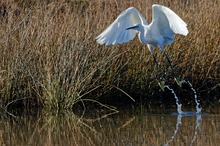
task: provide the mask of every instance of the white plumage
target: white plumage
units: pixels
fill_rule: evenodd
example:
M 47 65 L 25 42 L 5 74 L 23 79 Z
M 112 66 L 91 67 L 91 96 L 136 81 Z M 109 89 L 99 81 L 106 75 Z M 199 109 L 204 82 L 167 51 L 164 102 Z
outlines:
M 131 7 L 123 11 L 111 25 L 99 35 L 96 37 L 97 43 L 101 44 L 110 45 L 120 44 L 134 39 L 137 33 L 138 33 L 139 40 L 143 43 L 148 45 L 149 50 L 153 56 L 156 63 L 157 63 L 156 59 L 153 52 L 153 47 L 159 47 L 164 54 L 165 54 L 168 61 L 172 69 L 172 66 L 169 59 L 164 50 L 164 45 L 170 44 L 174 42 L 174 34 L 180 34 L 186 36 L 188 33 L 187 25 L 177 14 L 170 9 L 162 5 L 154 4 L 152 7 L 152 22 L 148 25 L 147 21 L 137 9 L 133 7 Z

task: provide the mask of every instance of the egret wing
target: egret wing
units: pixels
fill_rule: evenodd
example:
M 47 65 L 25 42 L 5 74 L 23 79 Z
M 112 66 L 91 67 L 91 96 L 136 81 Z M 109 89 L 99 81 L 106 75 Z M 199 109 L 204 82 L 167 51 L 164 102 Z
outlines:
M 173 33 L 184 35 L 186 36 L 188 33 L 187 24 L 174 12 L 170 9 L 164 6 L 156 4 L 155 3 L 152 7 L 152 14 L 153 12 L 152 18 L 152 22 L 155 28 L 156 29 L 160 31 L 160 32 L 166 36 L 167 34 L 168 36 L 172 34 L 171 31 L 172 29 Z
M 98 43 L 101 44 L 109 45 L 120 44 L 128 41 L 134 39 L 134 38 L 136 35 L 137 31 L 135 30 L 129 29 L 131 30 L 125 30 L 128 28 L 138 23 L 142 24 L 147 25 L 147 22 L 140 12 L 135 8 L 133 7 L 131 7 L 123 11 L 111 25 L 99 35 L 96 38 Z

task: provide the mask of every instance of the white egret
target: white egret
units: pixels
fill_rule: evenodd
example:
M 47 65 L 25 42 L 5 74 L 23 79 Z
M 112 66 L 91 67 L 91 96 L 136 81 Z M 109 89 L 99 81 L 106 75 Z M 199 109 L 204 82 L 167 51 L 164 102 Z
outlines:
M 170 44 L 174 42 L 174 34 L 180 34 L 186 36 L 188 33 L 187 24 L 174 12 L 170 9 L 162 5 L 154 4 L 152 7 L 152 21 L 149 25 L 145 19 L 139 11 L 135 7 L 131 7 L 123 11 L 111 25 L 99 35 L 96 37 L 97 43 L 101 44 L 110 45 L 120 44 L 131 40 L 135 38 L 136 34 L 138 33 L 139 40 L 144 44 L 147 44 L 148 48 L 152 55 L 156 64 L 158 64 L 154 54 L 153 47 L 158 47 L 162 51 L 166 58 L 171 68 L 176 80 L 176 76 L 174 72 L 169 58 L 164 49 L 164 45 Z

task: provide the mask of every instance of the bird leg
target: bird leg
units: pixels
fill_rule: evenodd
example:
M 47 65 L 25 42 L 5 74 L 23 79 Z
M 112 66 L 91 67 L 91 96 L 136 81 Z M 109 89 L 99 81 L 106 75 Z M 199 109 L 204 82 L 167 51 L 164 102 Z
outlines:
M 148 50 L 150 50 L 151 54 L 153 57 L 155 63 L 157 66 L 157 70 L 159 66 L 159 65 L 156 58 L 152 49 L 152 47 Z
M 163 80 L 163 81 L 159 81 L 164 78 L 163 77 L 159 75 L 156 75 L 156 78 L 161 89 L 164 91 L 165 81 Z M 154 59 L 154 61 L 157 67 L 157 71 L 159 67 L 159 64 L 158 64 L 157 60 L 153 52 L 151 51 L 151 53 Z M 159 76 L 159 77 L 158 76 Z M 159 79 L 158 79 L 159 78 Z
M 170 60 L 168 55 L 167 55 L 165 51 L 163 51 L 164 55 L 165 55 L 168 62 L 171 68 L 172 72 L 173 73 L 175 82 L 181 87 L 181 81 L 178 80 L 173 68 L 173 67 Z
M 173 67 L 170 60 L 168 55 L 167 55 L 165 51 L 163 51 L 164 55 L 165 55 L 168 62 L 171 68 L 173 74 L 175 78 L 177 77 L 173 69 Z
M 152 52 L 152 55 L 154 59 L 155 64 L 158 66 L 159 66 L 159 65 L 154 54 Z

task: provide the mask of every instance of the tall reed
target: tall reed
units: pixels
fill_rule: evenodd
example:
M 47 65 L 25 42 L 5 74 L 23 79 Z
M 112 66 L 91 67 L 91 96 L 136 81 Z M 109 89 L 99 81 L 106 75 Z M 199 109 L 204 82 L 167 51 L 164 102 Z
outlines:
M 117 16 L 122 11 L 130 6 L 135 6 L 146 16 L 149 23 L 151 19 L 151 4 L 158 3 L 168 6 L 178 14 L 188 25 L 190 34 L 186 37 L 176 36 L 176 42 L 166 48 L 167 52 L 171 58 L 175 70 L 178 74 L 179 78 L 191 80 L 193 84 L 201 91 L 205 88 L 215 87 L 220 81 L 220 71 L 219 35 L 220 25 L 219 0 L 205 1 L 200 1 L 196 0 L 192 2 L 187 0 L 183 1 L 179 0 L 171 1 L 156 1 L 152 0 L 148 1 L 116 1 L 112 0 L 106 1 L 101 0 L 97 1 L 75 0 L 71 1 L 36 1 L 22 0 L 24 1 L 1 0 L 0 5 L 0 46 L 1 50 L 0 71 L 0 96 L 1 100 L 0 105 L 3 107 L 10 103 L 14 105 L 13 101 L 19 100 L 19 106 L 42 106 L 51 109 L 68 109 L 78 102 L 83 102 L 83 98 L 88 97 L 97 100 L 99 96 L 103 96 L 115 86 L 128 93 L 135 96 L 147 96 L 157 92 L 158 87 L 155 79 L 158 74 L 164 75 L 163 70 L 157 69 L 149 52 L 146 46 L 140 43 L 138 39 L 125 44 L 106 47 L 98 45 L 95 41 L 95 37 L 105 29 Z M 165 78 L 172 83 L 172 75 L 164 57 L 160 51 L 155 49 L 156 54 L 161 68 L 165 68 L 166 72 Z M 219 89 L 218 85 L 215 89 Z

